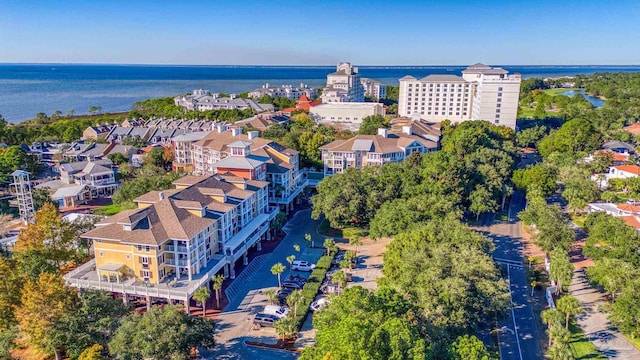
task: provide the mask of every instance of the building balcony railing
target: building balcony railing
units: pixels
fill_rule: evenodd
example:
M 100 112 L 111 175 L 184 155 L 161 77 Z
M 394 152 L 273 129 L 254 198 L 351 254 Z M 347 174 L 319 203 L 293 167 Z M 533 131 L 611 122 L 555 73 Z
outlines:
M 175 266 L 176 265 L 185 267 L 189 265 L 188 264 L 187 260 L 179 259 L 166 259 L 165 261 L 167 265 L 171 265 Z
M 165 246 L 165 251 L 172 252 L 187 253 L 188 250 L 186 246 L 178 246 L 169 245 Z

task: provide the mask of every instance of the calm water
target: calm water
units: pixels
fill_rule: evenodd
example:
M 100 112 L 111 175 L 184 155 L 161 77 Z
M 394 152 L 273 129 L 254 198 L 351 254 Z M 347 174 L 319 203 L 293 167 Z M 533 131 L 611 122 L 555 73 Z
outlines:
M 208 89 L 214 92 L 237 93 L 260 87 L 266 82 L 274 86 L 285 84 L 297 85 L 302 82 L 311 86 L 321 86 L 325 83 L 326 75 L 335 70 L 334 66 L 318 67 L 217 66 L 159 66 L 137 65 L 76 65 L 54 64 L 0 64 L 0 112 L 8 121 L 15 122 L 34 117 L 37 112 L 51 113 L 58 109 L 64 113 L 73 108 L 76 114 L 87 113 L 90 106 L 96 105 L 109 112 L 128 111 L 134 102 L 149 98 L 171 96 L 186 93 L 198 88 Z M 418 77 L 434 74 L 460 74 L 463 66 L 413 66 L 409 67 L 360 67 L 361 76 L 377 79 L 387 84 L 397 85 L 399 78 L 408 74 Z M 584 66 L 502 66 L 511 72 L 519 72 L 525 77 L 557 77 L 606 71 L 617 72 L 640 72 L 640 66 L 628 67 Z
M 586 94 L 584 90 L 572 90 L 570 91 L 562 92 L 561 95 L 563 95 L 571 97 L 577 94 L 582 94 L 586 99 L 588 101 L 594 106 L 597 107 L 603 107 L 605 103 L 605 101 L 599 98 L 591 96 L 587 94 Z

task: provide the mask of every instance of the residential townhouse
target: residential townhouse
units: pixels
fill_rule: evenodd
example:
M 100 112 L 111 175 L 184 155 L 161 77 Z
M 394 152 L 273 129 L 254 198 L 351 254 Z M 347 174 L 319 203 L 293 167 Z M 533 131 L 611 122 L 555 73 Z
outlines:
M 148 302 L 155 298 L 181 301 L 187 303 L 197 289 L 208 284 L 210 277 L 221 271 L 228 277 L 235 278 L 235 263 L 241 259 L 247 265 L 249 250 L 254 247 L 261 250 L 261 241 L 270 239 L 269 225 L 279 210 L 268 206 L 266 192 L 269 183 L 230 176 L 216 175 L 212 176 L 186 176 L 174 182 L 175 189 L 150 192 L 135 199 L 138 209 L 127 210 L 99 222 L 94 229 L 81 236 L 94 242 L 95 258 L 65 276 L 68 284 L 81 288 L 101 289 L 124 295 L 124 299 L 128 299 L 127 295 L 147 297 Z
M 438 150 L 438 143 L 413 134 L 411 126 L 404 126 L 402 132 L 396 133 L 389 132 L 388 129 L 379 129 L 377 135 L 359 135 L 347 140 L 337 140 L 320 147 L 324 168 L 324 175 L 327 176 L 342 172 L 349 167 L 360 169 L 367 166 L 379 165 L 391 162 L 400 162 L 415 152 L 425 153 Z
M 386 86 L 379 81 L 373 79 L 367 78 L 361 78 L 361 83 L 364 89 L 364 95 L 371 97 L 377 100 L 381 99 L 386 98 Z
M 115 124 L 105 124 L 107 125 L 102 125 L 90 126 L 83 131 L 82 140 L 95 140 L 105 138 L 112 128 L 116 126 Z
M 252 99 L 248 99 L 238 98 L 233 94 L 228 97 L 220 97 L 218 93 L 214 93 L 210 94 L 208 91 L 200 89 L 201 90 L 194 90 L 192 95 L 188 95 L 178 96 L 174 98 L 175 105 L 183 107 L 189 110 L 207 111 L 208 110 L 237 109 L 240 110 L 251 109 L 257 113 L 275 110 L 272 104 L 261 104 Z
M 290 85 L 283 85 L 279 87 L 271 87 L 269 83 L 266 83 L 265 85 L 248 93 L 249 98 L 258 99 L 264 96 L 268 96 L 272 98 L 278 97 L 290 99 L 297 99 L 304 95 L 314 98 L 317 94 L 317 90 L 310 87 L 302 82 L 298 87 Z
M 174 147 L 175 158 L 172 165 L 173 171 L 181 171 L 189 173 L 194 171 L 194 163 L 192 149 L 194 143 L 201 140 L 211 132 L 209 131 L 198 131 L 176 136 L 171 139 Z

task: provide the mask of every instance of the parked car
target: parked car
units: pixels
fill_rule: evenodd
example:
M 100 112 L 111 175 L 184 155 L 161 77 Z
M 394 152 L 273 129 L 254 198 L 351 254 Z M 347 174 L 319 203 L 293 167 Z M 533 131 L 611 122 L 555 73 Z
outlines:
M 340 252 L 336 254 L 336 255 L 332 261 L 332 265 L 339 265 L 339 263 L 343 261 L 345 256 L 345 252 Z
M 331 281 L 334 273 L 338 271 L 342 271 L 339 269 L 334 269 L 336 270 L 331 270 L 326 273 L 326 279 L 330 281 Z M 346 272 L 345 272 L 347 276 L 347 281 L 349 282 L 353 281 L 352 278 L 352 273 Z
M 292 262 L 292 270 L 302 271 L 309 272 L 313 271 L 316 265 L 308 262 L 306 261 L 301 261 L 297 260 Z
M 324 284 L 320 287 L 320 291 L 325 295 L 330 294 L 340 294 L 342 291 L 338 284 L 333 283 L 329 282 Z
M 282 287 L 285 288 L 287 288 L 295 290 L 300 290 L 302 289 L 304 285 L 297 282 L 293 282 L 289 281 L 289 282 L 286 281 L 282 283 Z
M 294 281 L 292 282 L 297 282 L 301 284 L 305 284 L 307 281 L 308 280 L 298 275 L 290 275 L 283 281 L 287 282 Z
M 266 305 L 262 313 L 272 315 L 274 315 L 280 318 L 286 317 L 289 313 L 289 309 L 285 308 L 284 306 L 274 305 Z
M 286 305 L 287 303 L 286 301 L 287 297 L 295 290 L 288 288 L 281 288 L 277 295 L 278 303 L 280 305 Z
M 317 300 L 311 303 L 310 308 L 310 310 L 315 312 L 316 311 L 324 307 L 330 303 L 330 301 L 329 299 L 325 297 L 322 297 Z
M 260 313 L 255 315 L 255 317 L 253 322 L 254 326 L 261 327 L 265 326 L 268 327 L 272 327 L 275 322 L 280 319 L 278 316 L 269 314 Z

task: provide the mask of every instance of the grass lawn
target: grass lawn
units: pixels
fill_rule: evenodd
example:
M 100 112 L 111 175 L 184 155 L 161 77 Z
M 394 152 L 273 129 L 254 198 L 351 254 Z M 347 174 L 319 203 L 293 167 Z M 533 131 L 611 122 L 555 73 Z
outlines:
M 349 239 L 355 236 L 364 236 L 369 235 L 367 231 L 357 227 L 334 228 L 330 226 L 329 222 L 325 218 L 320 225 L 318 231 L 321 235 L 338 238 L 344 238 Z
M 624 333 L 625 338 L 630 342 L 639 350 L 640 350 L 640 338 L 632 338 L 629 336 L 625 334 Z
M 102 206 L 94 210 L 94 214 L 101 215 L 110 216 L 116 214 L 125 209 L 125 208 L 119 205 L 113 204 L 109 205 Z
M 562 93 L 574 90 L 580 90 L 578 89 L 560 88 L 557 88 L 553 89 L 547 89 L 543 92 L 549 95 L 554 96 L 562 94 Z
M 582 214 L 580 215 L 571 215 L 570 217 L 572 221 L 573 222 L 578 226 L 581 228 L 584 228 L 584 224 L 586 217 L 586 215 Z
M 574 356 L 576 360 L 585 359 L 607 359 L 607 357 L 605 356 L 596 349 L 594 344 L 589 341 L 585 336 L 580 327 L 576 324 L 575 319 L 572 318 L 569 325 L 569 329 L 572 335 L 569 345 L 572 350 Z

